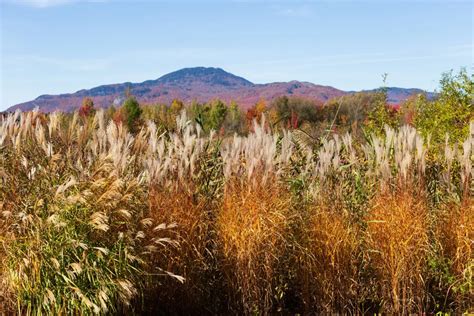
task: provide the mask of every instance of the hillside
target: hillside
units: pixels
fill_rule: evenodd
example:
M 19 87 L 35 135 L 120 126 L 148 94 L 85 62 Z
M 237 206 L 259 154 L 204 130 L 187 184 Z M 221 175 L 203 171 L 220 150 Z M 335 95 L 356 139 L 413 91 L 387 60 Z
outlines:
M 351 93 L 328 86 L 317 85 L 312 83 L 296 81 L 261 84 L 255 84 L 241 77 L 234 75 L 219 68 L 193 67 L 195 68 L 186 68 L 167 74 L 157 79 L 136 83 L 127 82 L 118 84 L 102 85 L 88 90 L 84 89 L 76 92 L 57 95 L 42 95 L 34 100 L 12 106 L 6 111 L 12 111 L 19 109 L 24 111 L 39 107 L 44 113 L 56 110 L 71 111 L 79 107 L 84 97 L 92 97 L 97 107 L 107 107 L 112 104 L 120 105 L 127 89 L 142 103 L 169 103 L 176 98 L 188 102 L 195 100 L 199 102 L 205 102 L 215 98 L 219 98 L 227 102 L 234 100 L 244 108 L 248 108 L 262 98 L 270 101 L 281 95 L 290 95 L 326 101 L 332 98 Z M 388 96 L 389 102 L 394 104 L 399 103 L 414 93 L 422 93 L 420 89 L 394 88 L 388 89 Z

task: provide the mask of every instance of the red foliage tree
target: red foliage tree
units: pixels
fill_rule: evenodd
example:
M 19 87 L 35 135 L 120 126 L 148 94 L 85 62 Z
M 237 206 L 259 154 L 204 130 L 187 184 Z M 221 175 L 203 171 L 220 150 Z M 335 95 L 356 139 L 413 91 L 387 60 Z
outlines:
M 92 99 L 88 97 L 87 97 L 83 99 L 81 107 L 79 109 L 79 115 L 82 117 L 88 117 L 92 115 L 95 111 L 94 110 L 94 104 Z

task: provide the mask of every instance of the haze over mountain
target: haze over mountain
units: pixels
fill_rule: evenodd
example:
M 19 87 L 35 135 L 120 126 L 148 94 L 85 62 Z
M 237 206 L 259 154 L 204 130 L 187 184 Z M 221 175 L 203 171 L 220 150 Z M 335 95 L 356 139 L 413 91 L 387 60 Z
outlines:
M 200 102 L 206 102 L 212 99 L 219 98 L 226 102 L 235 101 L 243 108 L 249 108 L 262 98 L 270 102 L 281 95 L 288 95 L 314 99 L 324 102 L 332 98 L 342 96 L 353 92 L 344 91 L 328 86 L 317 85 L 309 82 L 292 81 L 288 82 L 278 82 L 263 84 L 255 84 L 243 78 L 227 72 L 219 68 L 193 67 L 195 68 L 186 68 L 167 74 L 157 79 L 136 83 L 127 82 L 118 84 L 103 85 L 88 90 L 84 89 L 76 92 L 57 95 L 42 95 L 34 100 L 12 106 L 6 111 L 12 111 L 19 109 L 26 111 L 39 107 L 40 111 L 48 112 L 56 110 L 67 111 L 72 111 L 80 107 L 83 97 L 92 97 L 96 107 L 107 107 L 113 104 L 117 106 L 122 103 L 127 90 L 143 104 L 162 103 L 169 104 L 174 99 L 180 99 L 187 103 L 193 100 Z M 393 88 L 388 88 L 388 102 L 394 104 L 400 103 L 411 95 L 425 92 L 420 89 Z

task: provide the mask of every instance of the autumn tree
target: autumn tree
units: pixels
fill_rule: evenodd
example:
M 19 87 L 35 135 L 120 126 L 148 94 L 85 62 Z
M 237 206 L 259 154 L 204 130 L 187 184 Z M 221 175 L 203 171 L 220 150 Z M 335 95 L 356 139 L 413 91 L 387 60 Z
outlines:
M 95 113 L 94 105 L 93 101 L 90 97 L 86 97 L 82 100 L 82 104 L 80 108 L 79 109 L 79 115 L 84 118 L 91 116 Z
M 328 100 L 321 109 L 322 120 L 327 128 L 330 126 L 342 133 L 347 132 L 351 132 L 353 136 L 358 136 L 363 137 L 362 129 L 358 128 L 365 125 L 368 121 L 369 112 L 370 114 L 378 104 L 385 104 L 385 102 L 380 102 L 382 98 L 377 93 L 365 92 L 359 92 L 346 95 Z
M 254 106 L 247 110 L 246 119 L 247 117 L 247 123 L 249 127 L 249 129 L 252 125 L 254 120 L 257 120 L 259 123 L 263 114 L 266 112 L 267 108 L 266 102 L 264 99 L 260 99 Z
M 265 99 L 261 98 L 256 104 L 255 107 L 255 111 L 257 115 L 261 117 L 263 113 L 267 110 L 267 104 L 265 100 Z
M 415 123 L 415 118 L 417 109 L 421 104 L 425 104 L 429 102 L 425 94 L 419 94 L 417 95 L 413 95 L 401 103 L 399 111 L 400 113 L 401 124 L 405 124 L 413 126 Z
M 273 100 L 270 111 L 273 117 L 272 120 L 274 124 L 278 124 L 283 127 L 288 128 L 297 128 L 301 124 L 305 122 L 312 123 L 320 122 L 323 118 L 322 113 L 322 106 L 323 104 L 315 100 L 308 99 L 297 97 L 291 97 L 283 96 Z

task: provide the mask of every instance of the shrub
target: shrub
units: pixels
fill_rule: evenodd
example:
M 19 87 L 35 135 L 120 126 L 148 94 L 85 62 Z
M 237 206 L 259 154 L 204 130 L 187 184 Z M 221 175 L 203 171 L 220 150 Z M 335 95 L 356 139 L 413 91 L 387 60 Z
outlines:
M 429 136 L 433 143 L 439 145 L 443 145 L 448 133 L 450 143 L 455 143 L 465 139 L 469 134 L 469 124 L 474 118 L 474 105 L 473 101 L 474 91 L 474 81 L 472 76 L 467 73 L 466 69 L 461 69 L 458 74 L 454 75 L 452 71 L 444 73 L 440 81 L 441 89 L 438 94 L 437 99 L 432 102 L 418 102 L 415 117 L 415 125 L 425 138 Z
M 121 109 L 126 124 L 129 129 L 129 130 L 134 132 L 137 130 L 139 121 L 142 111 L 138 102 L 134 97 L 129 97 L 124 103 Z

